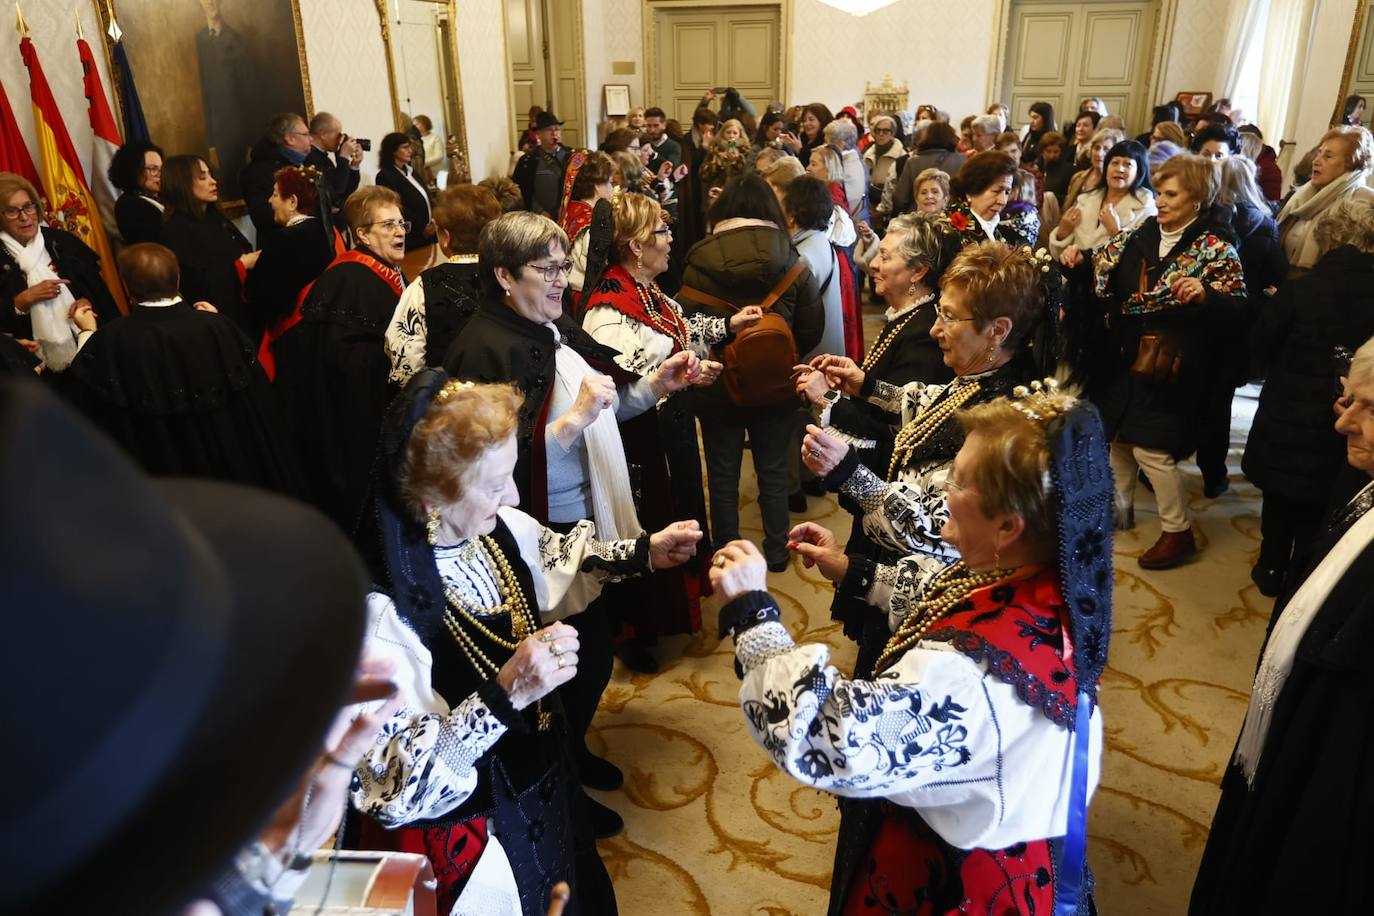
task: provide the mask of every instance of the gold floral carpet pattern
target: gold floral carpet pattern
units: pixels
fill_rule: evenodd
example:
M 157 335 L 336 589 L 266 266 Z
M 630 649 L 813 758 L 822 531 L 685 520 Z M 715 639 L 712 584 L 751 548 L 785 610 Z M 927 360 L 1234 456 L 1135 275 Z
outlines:
M 1137 495 L 1136 530 L 1117 535 L 1114 636 L 1100 697 L 1108 734 L 1102 781 L 1091 806 L 1089 860 L 1097 875 L 1099 909 L 1109 916 L 1173 916 L 1184 912 L 1218 794 L 1216 787 L 1235 741 L 1272 602 L 1259 594 L 1247 575 L 1257 552 L 1259 495 L 1235 470 L 1253 402 L 1239 398 L 1233 438 L 1231 491 L 1214 500 L 1203 499 L 1196 467 L 1186 466 L 1201 555 L 1185 567 L 1153 574 L 1140 569 L 1135 560 L 1159 533 L 1152 495 L 1142 487 Z M 702 634 L 663 641 L 658 675 L 637 675 L 618 663 L 589 741 L 626 771 L 624 789 L 596 795 L 625 815 L 624 834 L 601 844 L 623 914 L 697 914 L 782 916 L 825 913 L 838 815 L 833 798 L 784 777 L 745 732 L 729 643 L 714 638 L 715 604 L 707 602 Z M 841 670 L 851 670 L 855 649 L 829 617 L 830 584 L 795 561 L 787 571 L 768 577 L 790 631 L 799 642 L 825 642 Z M 850 520 L 832 497 L 810 499 L 809 511 L 793 520 L 814 520 L 847 535 Z M 752 469 L 746 461 L 742 494 L 742 537 L 762 541 Z

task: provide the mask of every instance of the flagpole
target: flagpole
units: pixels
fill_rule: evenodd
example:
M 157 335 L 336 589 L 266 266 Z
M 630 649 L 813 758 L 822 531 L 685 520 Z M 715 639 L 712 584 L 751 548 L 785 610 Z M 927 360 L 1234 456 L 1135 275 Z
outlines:
M 74 8 L 73 13 L 75 24 L 76 35 L 78 40 L 84 40 L 84 36 L 80 16 L 79 10 L 75 9 Z
M 16 20 L 16 28 L 21 38 L 27 37 L 30 31 L 27 23 L 22 13 L 19 2 L 15 2 Z

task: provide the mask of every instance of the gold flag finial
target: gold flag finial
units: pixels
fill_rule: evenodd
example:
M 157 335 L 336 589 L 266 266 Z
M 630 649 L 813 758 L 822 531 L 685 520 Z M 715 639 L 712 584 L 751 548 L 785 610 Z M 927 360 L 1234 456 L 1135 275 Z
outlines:
M 73 11 L 77 36 L 78 40 L 84 40 L 84 36 L 80 18 L 80 14 L 78 10 Z
M 27 37 L 30 31 L 27 23 L 23 15 L 18 1 L 15 5 L 16 15 L 16 28 L 21 37 Z
M 112 41 L 116 43 L 120 42 L 122 35 L 122 31 L 118 25 L 115 16 L 113 5 L 109 0 L 105 0 L 104 4 L 108 14 L 109 25 L 107 33 Z

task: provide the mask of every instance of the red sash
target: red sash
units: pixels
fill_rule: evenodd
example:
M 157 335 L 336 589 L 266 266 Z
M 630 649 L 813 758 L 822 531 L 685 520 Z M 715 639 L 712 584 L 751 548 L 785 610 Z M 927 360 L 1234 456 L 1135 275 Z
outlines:
M 302 320 L 302 307 L 314 285 L 314 280 L 301 290 L 291 314 L 269 327 L 264 334 L 258 352 L 258 359 L 270 381 L 275 379 L 275 358 L 272 347 L 279 338 Z M 343 263 L 358 263 L 368 268 L 391 286 L 398 296 L 404 292 L 404 286 L 400 272 L 364 252 L 343 250 L 342 237 L 335 231 L 335 246 L 336 256 L 323 273 Z

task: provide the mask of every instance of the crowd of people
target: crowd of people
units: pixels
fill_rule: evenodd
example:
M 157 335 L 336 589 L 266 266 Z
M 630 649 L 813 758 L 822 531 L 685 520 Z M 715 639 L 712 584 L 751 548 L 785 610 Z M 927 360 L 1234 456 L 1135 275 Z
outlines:
M 172 811 L 196 778 L 226 778 L 198 718 L 232 708 L 244 741 L 266 742 L 283 771 L 244 781 L 222 841 L 143 909 L 161 911 L 203 897 L 227 914 L 280 905 L 350 799 L 346 842 L 427 856 L 443 913 L 540 914 L 566 883 L 568 913 L 614 914 L 615 890 L 595 843 L 624 829 L 621 815 L 583 790 L 619 788 L 624 774 L 585 740 L 617 658 L 641 673 L 658 671 L 659 637 L 701 630 L 703 599 L 714 594 L 721 637 L 732 637 L 747 731 L 783 772 L 841 798 L 831 913 L 1092 912 L 1084 816 L 1099 775 L 1104 728 L 1097 695 L 1111 640 L 1112 531 L 1133 528 L 1139 487 L 1153 491 L 1161 530 L 1138 565 L 1171 570 L 1200 552 L 1197 515 L 1228 488 L 1232 396 L 1240 384 L 1265 380 L 1241 468 L 1264 495 L 1255 584 L 1279 603 L 1192 902 L 1194 914 L 1347 909 L 1357 901 L 1358 843 L 1344 875 L 1317 891 L 1281 877 L 1362 825 L 1367 734 L 1324 728 L 1332 714 L 1364 722 L 1368 589 L 1374 438 L 1374 139 L 1358 121 L 1326 132 L 1285 194 L 1273 149 L 1223 100 L 1187 123 L 1177 102 L 1159 106 L 1139 137 L 1093 97 L 1062 123 L 1052 104 L 1035 101 L 1018 130 L 1001 104 L 955 123 L 933 104 L 909 113 L 755 104 L 732 88 L 707 92 L 685 126 L 654 106 L 605 123 L 599 150 L 569 150 L 554 113 L 534 109 L 509 178 L 433 180 L 446 152 L 425 116 L 378 142 L 376 182 L 360 183 L 365 142 L 327 113 L 274 115 L 239 177 L 252 233 L 223 210 L 208 159 L 131 142 L 113 160 L 120 275 L 131 309 L 122 317 L 91 248 L 45 219 L 40 193 L 21 177 L 0 173 L 0 428 L 14 512 L 36 520 L 63 503 L 90 524 L 6 540 L 44 588 L 13 647 L 76 641 L 78 659 L 107 654 L 86 589 L 128 613 L 129 640 L 163 689 L 188 676 L 155 752 L 186 767 L 175 779 L 146 779 L 127 804 Z M 839 671 L 825 645 L 795 645 L 766 580 L 798 561 L 833 582 L 832 614 L 859 649 L 854 671 Z M 39 846 L 1 902 L 71 912 L 102 889 L 51 869 Z M 257 690 L 310 693 L 299 709 L 254 707 L 214 672 L 242 657 L 249 640 L 272 643 Z M 139 830 L 84 815 L 89 861 L 119 863 Z M 848 536 L 791 517 L 828 492 L 853 516 Z M 69 805 L 95 778 L 65 758 L 51 795 Z M 756 478 L 763 539 L 740 538 L 744 477 Z M 135 688 L 101 662 L 75 682 L 128 698 Z M 51 565 L 98 542 L 108 551 L 74 581 Z M 881 332 L 865 345 L 862 308 L 867 295 L 884 310 Z M 1197 455 L 1205 501 L 1190 498 L 1180 462 Z M 307 799 L 257 831 L 296 781 Z M 297 646 L 306 628 L 333 634 L 328 651 Z M 148 725 L 131 712 L 112 727 L 123 742 Z M 313 690 L 288 683 L 308 650 Z M 78 459 L 96 489 L 58 470 Z M 211 646 L 225 628 L 254 633 Z

